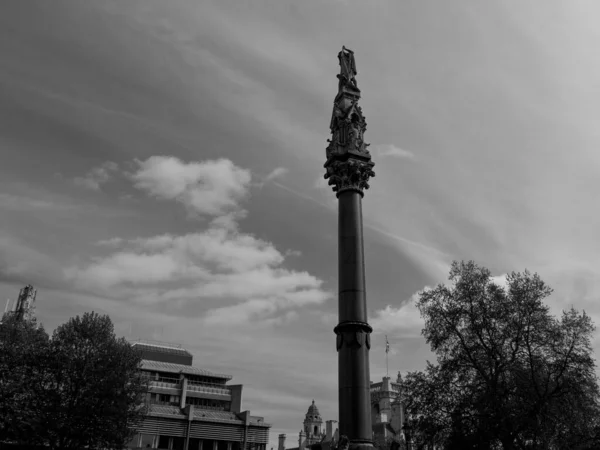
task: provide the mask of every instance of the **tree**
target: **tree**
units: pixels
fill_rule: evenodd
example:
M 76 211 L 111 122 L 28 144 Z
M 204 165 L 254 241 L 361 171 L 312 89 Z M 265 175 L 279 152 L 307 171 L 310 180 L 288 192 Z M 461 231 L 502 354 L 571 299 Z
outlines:
M 375 435 L 373 441 L 373 446 L 378 450 L 406 450 L 406 446 L 403 440 L 395 437 L 387 436 L 389 437 L 384 437 L 380 435 Z
M 141 357 L 124 338 L 116 339 L 111 319 L 107 316 L 100 316 L 92 312 L 71 319 L 65 324 L 58 327 L 52 336 L 50 349 L 51 359 L 49 366 L 50 378 L 44 411 L 46 430 L 44 437 L 45 443 L 53 448 L 69 449 L 92 448 L 123 448 L 133 435 L 132 427 L 142 418 L 143 396 L 147 390 L 147 383 L 139 369 Z
M 1 326 L 0 363 L 0 437 L 27 444 L 42 444 L 53 449 L 124 448 L 135 432 L 134 427 L 143 416 L 144 395 L 147 391 L 147 381 L 139 369 L 141 356 L 124 338 L 117 339 L 110 318 L 92 312 L 73 318 L 55 330 L 50 340 L 44 331 L 25 321 L 6 320 Z
M 6 314 L 0 324 L 0 441 L 11 441 L 23 443 L 29 443 L 32 437 L 38 435 L 40 431 L 39 414 L 44 387 L 44 381 L 46 376 L 45 363 L 49 347 L 49 336 L 42 327 L 38 327 L 35 321 L 19 320 L 14 314 Z
M 450 272 L 450 286 L 439 285 L 434 289 L 422 292 L 417 304 L 425 323 L 423 334 L 437 357 L 437 364 L 428 364 L 425 371 L 410 373 L 405 380 L 406 406 L 417 442 L 437 442 L 445 448 L 478 449 L 585 449 L 600 448 L 600 396 L 590 341 L 595 328 L 589 316 L 572 309 L 564 311 L 560 319 L 553 317 L 543 301 L 553 291 L 535 274 L 514 272 L 507 276 L 507 288 L 492 283 L 490 271 L 471 262 L 454 262 Z

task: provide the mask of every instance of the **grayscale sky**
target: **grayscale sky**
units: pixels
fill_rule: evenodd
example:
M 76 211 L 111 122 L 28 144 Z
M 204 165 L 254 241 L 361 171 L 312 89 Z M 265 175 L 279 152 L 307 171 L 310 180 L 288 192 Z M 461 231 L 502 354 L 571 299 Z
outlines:
M 498 1 L 186 0 L 1 0 L 0 15 L 0 295 L 13 300 L 25 282 L 38 287 L 37 315 L 50 331 L 70 317 L 91 310 L 111 315 L 118 335 L 183 343 L 194 353 L 196 366 L 227 373 L 244 386 L 244 406 L 273 424 L 270 446 L 277 447 L 277 434 L 286 432 L 292 447 L 313 397 L 325 419 L 337 419 L 337 359 L 333 329 L 336 324 L 336 198 L 323 180 L 326 140 L 339 69 L 337 55 L 343 44 L 354 50 L 376 174 L 364 199 L 365 243 L 370 322 L 375 328 L 370 362 L 373 382 L 385 375 L 385 333 L 390 338 L 390 373 L 421 369 L 432 355 L 420 334 L 422 322 L 411 303 L 420 289 L 445 281 L 452 259 L 473 259 L 498 275 L 526 269 L 539 273 L 556 291 L 550 300 L 554 313 L 572 304 L 600 322 L 600 213 L 596 211 L 600 182 L 600 49 L 599 3 L 591 0 Z

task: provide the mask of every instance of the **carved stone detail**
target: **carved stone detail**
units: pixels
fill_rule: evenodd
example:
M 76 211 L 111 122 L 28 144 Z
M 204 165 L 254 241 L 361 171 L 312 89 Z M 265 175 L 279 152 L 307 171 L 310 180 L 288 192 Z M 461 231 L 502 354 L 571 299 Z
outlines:
M 367 323 L 359 322 L 345 322 L 340 324 L 333 330 L 336 334 L 336 348 L 338 352 L 344 345 L 349 348 L 360 348 L 365 344 L 369 350 L 371 345 L 370 338 L 370 333 L 372 332 L 372 328 Z
M 368 189 L 368 178 L 376 176 L 372 170 L 373 164 L 368 148 L 369 144 L 364 141 L 364 134 L 367 128 L 366 121 L 361 108 L 358 104 L 360 94 L 355 77 L 357 73 L 353 51 L 343 47 L 338 56 L 340 64 L 340 72 L 337 76 L 339 80 L 338 93 L 335 98 L 330 125 L 332 138 L 328 140 L 328 145 L 326 149 L 326 172 L 325 177 L 333 188 L 333 192 L 338 192 L 346 188 L 358 190 L 362 193 L 363 189 Z
M 332 186 L 333 192 L 338 192 L 344 189 L 352 188 L 361 191 L 369 188 L 369 178 L 376 176 L 372 168 L 375 164 L 369 161 L 364 161 L 352 159 L 348 159 L 345 161 L 339 161 L 335 160 L 325 167 L 327 171 L 323 178 L 329 179 L 328 185 Z

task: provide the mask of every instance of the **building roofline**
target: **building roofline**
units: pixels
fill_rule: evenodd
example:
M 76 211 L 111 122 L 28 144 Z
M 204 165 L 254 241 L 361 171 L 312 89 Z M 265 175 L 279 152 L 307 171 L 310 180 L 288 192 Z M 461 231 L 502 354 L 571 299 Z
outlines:
M 208 370 L 193 366 L 147 359 L 143 359 L 140 365 L 140 369 L 145 370 L 154 370 L 160 372 L 177 373 L 181 373 L 185 375 L 194 375 L 220 379 L 228 381 L 233 379 L 232 375 L 218 373 Z
M 127 340 L 131 345 L 140 344 L 144 344 L 153 346 L 158 347 L 173 349 L 187 350 L 183 348 L 182 344 L 164 342 L 162 341 L 153 340 L 137 338 L 138 339 Z

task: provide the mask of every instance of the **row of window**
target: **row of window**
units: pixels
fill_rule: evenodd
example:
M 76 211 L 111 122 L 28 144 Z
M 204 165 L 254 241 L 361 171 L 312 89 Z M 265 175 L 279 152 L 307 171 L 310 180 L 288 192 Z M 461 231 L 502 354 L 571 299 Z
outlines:
M 143 448 L 154 448 L 168 450 L 184 450 L 185 444 L 185 438 L 181 437 L 173 437 L 161 435 L 159 436 L 142 434 L 141 436 L 135 438 L 133 445 L 135 446 L 139 445 Z M 189 441 L 188 450 L 242 450 L 243 443 L 217 440 L 190 438 Z M 266 450 L 266 444 L 247 443 L 246 450 Z
M 214 378 L 197 376 L 193 375 L 186 375 L 189 384 L 193 385 L 197 385 L 213 387 L 217 388 L 226 389 L 226 381 L 219 382 L 220 380 Z M 148 379 L 154 381 L 178 384 L 181 380 L 180 377 L 170 373 L 157 372 L 147 371 L 145 373 Z
M 231 403 L 217 400 L 192 397 L 186 397 L 186 405 L 192 405 L 199 406 L 205 409 L 219 410 L 224 411 L 229 411 L 231 407 Z M 151 393 L 149 401 L 151 404 L 170 405 L 178 406 L 180 403 L 181 397 L 177 395 L 173 395 L 156 393 Z

